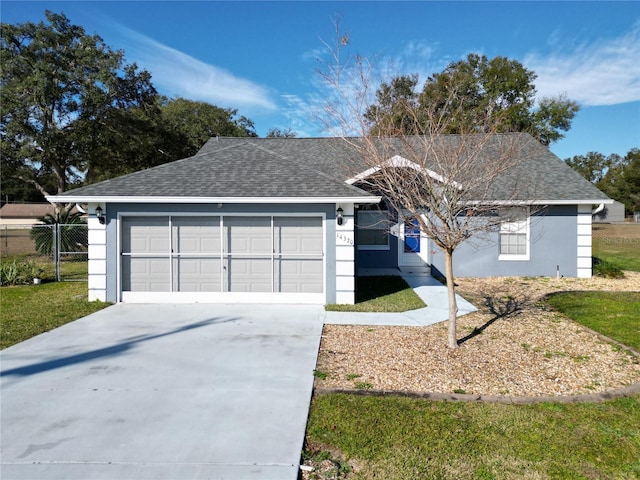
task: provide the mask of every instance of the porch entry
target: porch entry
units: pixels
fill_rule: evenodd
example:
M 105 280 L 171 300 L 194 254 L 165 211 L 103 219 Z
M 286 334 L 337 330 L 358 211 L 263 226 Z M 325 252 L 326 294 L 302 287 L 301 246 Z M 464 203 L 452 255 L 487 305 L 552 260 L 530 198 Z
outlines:
M 410 270 L 415 272 L 429 274 L 429 244 L 428 239 L 421 231 L 417 218 L 408 218 L 397 225 L 399 234 L 398 251 L 398 265 L 401 270 Z

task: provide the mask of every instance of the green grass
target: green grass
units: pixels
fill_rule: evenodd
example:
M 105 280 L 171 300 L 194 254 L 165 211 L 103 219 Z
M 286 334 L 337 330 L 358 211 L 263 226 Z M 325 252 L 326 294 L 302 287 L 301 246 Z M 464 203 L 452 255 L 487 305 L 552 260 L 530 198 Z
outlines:
M 623 270 L 640 272 L 640 224 L 625 224 L 623 225 L 594 225 L 592 242 L 593 256 Z
M 635 349 L 640 351 L 640 292 L 564 292 L 549 296 L 547 301 L 555 308 L 577 322 Z
M 97 302 L 88 302 L 87 297 L 87 282 L 55 282 L 36 285 L 9 287 L 1 287 L 0 292 L 0 348 L 5 348 L 84 316 L 106 307 L 109 303 Z
M 640 397 L 628 398 L 593 404 L 569 404 L 549 403 L 526 405 L 436 402 L 398 397 L 374 397 L 336 394 L 316 397 L 313 402 L 307 429 L 307 445 L 330 445 L 340 450 L 347 458 L 356 459 L 363 468 L 355 478 L 366 479 L 533 479 L 545 478 L 562 479 L 598 479 L 602 478 L 635 479 L 640 475 Z
M 374 277 L 356 277 L 356 301 L 355 305 L 327 305 L 325 310 L 332 311 L 375 312 L 401 312 L 425 307 L 424 303 L 400 276 L 378 276 Z
M 564 404 L 554 402 L 526 405 L 439 402 L 390 396 L 386 397 L 334 394 L 315 397 L 312 403 L 307 428 L 306 446 L 311 451 L 322 449 L 338 453 L 353 460 L 362 468 L 354 478 L 363 479 L 493 479 L 640 479 L 640 395 L 600 403 Z M 573 319 L 626 345 L 640 349 L 640 292 L 569 292 L 551 296 L 550 303 Z M 522 344 L 523 348 L 532 348 L 527 344 Z

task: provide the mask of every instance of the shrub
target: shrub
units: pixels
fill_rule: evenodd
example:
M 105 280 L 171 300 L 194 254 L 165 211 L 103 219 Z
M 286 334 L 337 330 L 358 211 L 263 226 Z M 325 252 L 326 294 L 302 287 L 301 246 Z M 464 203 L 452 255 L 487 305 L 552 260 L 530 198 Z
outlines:
M 624 278 L 624 272 L 619 268 L 611 263 L 593 256 L 593 274 L 596 276 L 606 278 Z
M 13 285 L 28 284 L 32 282 L 33 278 L 39 277 L 43 270 L 34 262 L 30 260 L 22 260 L 14 259 L 11 263 L 7 262 L 0 263 L 0 285 L 4 286 Z

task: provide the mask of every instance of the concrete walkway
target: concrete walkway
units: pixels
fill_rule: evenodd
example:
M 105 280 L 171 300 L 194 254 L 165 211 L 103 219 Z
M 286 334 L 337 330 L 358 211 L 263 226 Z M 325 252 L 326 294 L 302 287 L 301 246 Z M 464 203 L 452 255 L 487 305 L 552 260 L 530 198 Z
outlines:
M 448 320 L 448 296 L 446 286 L 430 276 L 418 275 L 402 275 L 405 280 L 414 290 L 427 306 L 420 309 L 398 313 L 371 313 L 349 312 L 335 312 L 327 311 L 324 315 L 324 323 L 336 325 L 378 325 L 401 326 L 426 326 Z M 462 315 L 477 311 L 476 307 L 457 294 L 458 315 Z

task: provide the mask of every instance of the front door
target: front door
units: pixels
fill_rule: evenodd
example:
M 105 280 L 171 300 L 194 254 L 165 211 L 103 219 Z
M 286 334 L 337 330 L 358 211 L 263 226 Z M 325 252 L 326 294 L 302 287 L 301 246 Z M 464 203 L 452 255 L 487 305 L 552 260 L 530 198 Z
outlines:
M 399 232 L 398 253 L 398 267 L 405 267 L 426 266 L 428 263 L 428 241 L 426 236 L 421 232 L 418 220 L 414 218 L 408 219 L 398 225 Z

